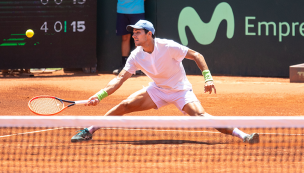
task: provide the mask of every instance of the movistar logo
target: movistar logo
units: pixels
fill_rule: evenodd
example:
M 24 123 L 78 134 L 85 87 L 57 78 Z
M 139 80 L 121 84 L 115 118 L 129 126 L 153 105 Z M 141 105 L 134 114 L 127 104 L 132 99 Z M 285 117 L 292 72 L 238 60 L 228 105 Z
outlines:
M 218 28 L 222 20 L 226 20 L 227 22 L 227 38 L 231 39 L 233 37 L 234 33 L 234 26 L 235 28 L 234 17 L 233 12 L 231 6 L 227 3 L 225 2 L 221 2 L 223 3 L 218 4 L 215 9 L 211 19 L 209 23 L 204 23 L 200 18 L 196 11 L 191 7 L 185 7 L 181 12 L 179 16 L 178 23 L 178 30 L 182 45 L 188 45 L 188 41 L 185 30 L 185 27 L 188 26 L 193 34 L 197 42 L 198 42 L 203 45 L 207 45 L 212 43 L 215 39 Z

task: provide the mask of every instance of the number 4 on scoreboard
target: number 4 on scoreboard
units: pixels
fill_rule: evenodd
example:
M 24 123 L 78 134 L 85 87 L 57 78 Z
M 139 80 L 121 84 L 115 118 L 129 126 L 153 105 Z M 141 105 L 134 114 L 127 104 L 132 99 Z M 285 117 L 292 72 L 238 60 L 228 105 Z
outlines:
M 41 26 L 40 30 L 44 30 L 46 33 L 48 29 L 47 26 L 47 22 L 43 22 L 45 23 Z

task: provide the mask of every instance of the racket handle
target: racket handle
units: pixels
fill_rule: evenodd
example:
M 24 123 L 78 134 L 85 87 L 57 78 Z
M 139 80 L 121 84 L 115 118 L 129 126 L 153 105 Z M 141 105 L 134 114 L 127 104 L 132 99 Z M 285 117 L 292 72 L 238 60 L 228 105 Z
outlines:
M 87 104 L 89 100 L 78 100 L 80 101 L 75 101 L 75 105 L 82 105 Z

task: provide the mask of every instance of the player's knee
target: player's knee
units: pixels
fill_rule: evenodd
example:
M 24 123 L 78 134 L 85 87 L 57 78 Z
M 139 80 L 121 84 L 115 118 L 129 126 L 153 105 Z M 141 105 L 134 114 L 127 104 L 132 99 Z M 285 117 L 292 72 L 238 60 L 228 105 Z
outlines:
M 129 109 L 128 108 L 128 102 L 125 100 L 123 100 L 123 101 L 119 103 L 119 108 L 125 110 Z
M 133 105 L 132 107 L 132 103 L 131 105 L 129 100 L 123 100 L 119 105 L 119 107 L 123 109 L 124 111 L 124 112 L 128 113 L 133 111 L 134 107 Z

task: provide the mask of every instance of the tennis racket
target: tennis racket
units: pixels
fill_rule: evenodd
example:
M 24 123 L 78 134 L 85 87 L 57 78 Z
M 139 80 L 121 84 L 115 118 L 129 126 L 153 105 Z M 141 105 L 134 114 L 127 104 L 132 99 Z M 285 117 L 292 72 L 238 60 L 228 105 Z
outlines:
M 89 102 L 88 101 L 88 100 L 73 101 L 65 100 L 55 97 L 51 96 L 44 95 L 46 96 L 38 96 L 31 99 L 28 104 L 29 109 L 34 113 L 38 115 L 53 115 L 57 114 L 61 112 L 67 108 L 76 105 L 83 105 Z

